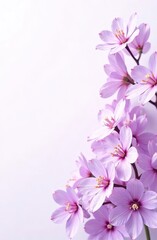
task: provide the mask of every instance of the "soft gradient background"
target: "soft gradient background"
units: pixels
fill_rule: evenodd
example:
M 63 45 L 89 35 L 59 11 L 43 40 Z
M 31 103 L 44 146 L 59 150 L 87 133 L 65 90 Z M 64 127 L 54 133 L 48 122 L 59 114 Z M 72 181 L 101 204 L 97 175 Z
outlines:
M 151 52 L 157 49 L 157 12 L 157 1 L 147 0 L 143 1 L 137 0 L 59 0 L 0 0 L 0 7 L 0 240 L 60 240 L 67 239 L 65 234 L 64 225 L 53 224 L 50 220 L 51 213 L 57 206 L 52 199 L 53 190 L 64 187 L 71 173 L 75 168 L 75 161 L 81 151 L 90 157 L 90 149 L 85 139 L 97 127 L 97 113 L 101 103 L 99 96 L 99 88 L 103 84 L 105 76 L 103 70 L 103 65 L 106 60 L 107 53 L 95 50 L 95 46 L 101 42 L 97 34 L 102 30 L 109 29 L 113 18 L 120 16 L 127 20 L 134 11 L 138 12 L 139 23 L 144 22 L 149 23 L 151 27 L 151 37 L 152 47 Z M 81 229 L 74 240 L 84 240 L 88 238 Z M 152 240 L 156 240 L 156 231 Z M 145 237 L 141 236 L 141 240 Z

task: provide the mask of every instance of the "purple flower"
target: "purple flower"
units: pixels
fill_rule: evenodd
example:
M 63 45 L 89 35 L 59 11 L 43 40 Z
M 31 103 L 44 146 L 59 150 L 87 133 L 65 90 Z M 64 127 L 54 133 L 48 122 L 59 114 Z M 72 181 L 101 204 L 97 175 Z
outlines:
M 137 238 L 140 234 L 142 230 L 143 226 L 143 224 L 147 225 L 148 227 L 155 228 L 157 227 L 157 211 L 154 210 L 157 208 L 157 193 L 156 193 L 152 191 L 145 191 L 143 185 L 140 181 L 136 179 L 131 179 L 127 184 L 127 185 L 126 189 L 122 188 L 115 188 L 110 198 L 111 202 L 117 206 L 112 210 L 111 215 L 111 219 L 114 225 L 121 225 L 125 224 L 126 229 L 130 237 L 133 239 Z
M 110 69 L 108 65 L 104 66 L 105 70 L 105 71 L 109 73 L 109 76 L 106 83 L 101 87 L 100 92 L 101 97 L 106 98 L 107 98 L 118 92 L 118 98 L 123 98 L 125 95 L 126 90 L 127 90 L 129 85 L 134 83 L 133 79 L 130 76 L 127 71 L 126 65 L 125 64 L 124 59 L 122 54 L 117 53 L 113 55 L 109 55 L 109 60 L 111 65 Z M 107 71 L 106 69 L 107 67 Z
M 139 31 L 136 26 L 136 21 L 137 15 L 135 12 L 130 18 L 128 23 L 126 26 L 125 24 L 121 18 L 115 18 L 112 23 L 112 32 L 110 31 L 103 31 L 99 34 L 101 39 L 106 43 L 102 44 L 101 44 L 97 46 L 97 49 L 105 50 L 107 49 L 111 49 L 110 53 L 112 54 L 120 51 L 126 47 L 127 45 L 128 44 L 133 41 L 134 38 L 138 35 Z
M 106 198 L 110 196 L 112 192 L 113 186 L 113 181 L 115 177 L 115 169 L 113 164 L 105 165 L 98 160 L 91 160 L 89 166 L 90 166 L 90 170 L 93 176 L 93 177 L 88 178 L 80 180 L 79 181 L 78 188 L 79 192 L 82 196 L 82 201 L 84 202 L 83 206 L 86 208 L 88 207 L 90 211 L 94 212 L 100 208 L 104 202 Z
M 76 161 L 77 165 L 78 165 L 79 171 L 81 177 L 86 178 L 91 176 L 91 173 L 88 166 L 88 162 L 86 158 L 85 158 L 83 154 L 81 154 L 79 158 L 80 159 Z
M 125 235 L 126 237 L 127 235 L 124 226 L 115 226 L 110 218 L 110 209 L 105 206 L 102 206 L 100 209 L 93 213 L 94 219 L 89 220 L 85 225 L 85 231 L 90 235 L 88 239 L 91 240 L 123 240 Z
M 149 51 L 150 47 L 150 43 L 148 42 L 147 41 L 149 37 L 150 33 L 150 29 L 148 25 L 149 24 L 145 24 L 143 23 L 138 27 L 139 29 L 139 33 L 129 45 L 128 45 L 131 51 L 134 55 L 135 57 L 137 54 L 146 53 Z
M 99 120 L 102 126 L 92 134 L 91 135 L 88 139 L 89 140 L 99 140 L 104 138 L 109 135 L 109 134 L 113 132 L 113 131 L 120 121 L 124 113 L 125 106 L 125 102 L 122 98 L 122 100 L 116 102 L 116 105 L 114 100 L 112 105 L 106 105 L 104 109 L 100 111 L 99 110 L 98 119 Z
M 156 52 L 152 54 L 149 60 L 149 69 L 143 66 L 136 66 L 132 71 L 132 76 L 133 78 L 138 84 L 135 85 L 130 87 L 127 92 L 126 97 L 130 99 L 134 97 L 140 96 L 140 100 L 142 104 L 144 104 L 151 100 L 157 91 L 157 52 Z
M 106 140 L 104 144 L 104 156 L 102 159 L 103 162 L 113 162 L 115 166 L 116 172 L 117 177 L 122 181 L 128 181 L 130 178 L 132 174 L 132 169 L 131 164 L 135 162 L 137 160 L 138 154 L 136 148 L 131 146 L 132 138 L 132 133 L 130 128 L 125 126 L 121 127 L 120 132 L 119 134 L 115 132 L 109 136 Z M 106 142 L 106 147 L 105 145 Z
M 150 141 L 148 144 L 148 155 L 144 154 L 140 154 L 139 156 L 138 163 L 140 167 L 144 170 L 144 173 L 142 173 L 141 180 L 143 182 L 144 186 L 149 188 L 150 190 L 157 191 L 157 142 L 153 141 Z
M 66 231 L 69 238 L 72 239 L 75 235 L 81 222 L 83 222 L 83 211 L 80 205 L 79 204 L 79 200 L 76 194 L 72 188 L 70 187 L 68 187 L 66 192 L 62 190 L 58 190 L 54 192 L 53 197 L 54 199 L 61 207 L 54 211 L 51 217 L 51 221 L 52 220 L 56 223 L 60 223 L 64 221 L 66 221 Z

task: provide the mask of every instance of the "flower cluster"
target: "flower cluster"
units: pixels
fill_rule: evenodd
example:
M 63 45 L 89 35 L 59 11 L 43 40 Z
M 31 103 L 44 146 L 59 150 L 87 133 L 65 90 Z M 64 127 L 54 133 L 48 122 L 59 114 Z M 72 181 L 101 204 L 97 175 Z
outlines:
M 82 153 L 77 160 L 77 176 L 74 181 L 68 184 L 65 191 L 61 190 L 55 191 L 53 195 L 54 199 L 61 207 L 54 211 L 51 218 L 56 223 L 66 222 L 66 229 L 68 238 L 72 239 L 77 232 L 79 226 L 83 223 L 85 231 L 88 235 L 88 240 L 122 240 L 126 238 L 136 239 L 141 233 L 144 226 L 147 239 L 150 239 L 149 228 L 157 228 L 157 136 L 155 132 L 148 130 L 149 118 L 145 110 L 145 104 L 151 104 L 157 109 L 157 52 L 152 53 L 149 59 L 147 67 L 140 65 L 141 55 L 147 53 L 150 48 L 150 44 L 148 40 L 150 33 L 149 25 L 143 23 L 138 26 L 136 22 L 137 13 L 131 16 L 127 25 L 121 18 L 115 18 L 112 23 L 112 31 L 101 31 L 100 36 L 103 43 L 98 45 L 96 49 L 109 50 L 108 62 L 104 67 L 107 78 L 100 90 L 101 97 L 107 99 L 109 103 L 104 105 L 98 114 L 98 119 L 100 123 L 100 127 L 93 132 L 88 138 L 93 154 L 93 159 L 87 159 Z M 130 57 L 136 65 L 131 69 L 127 66 L 127 61 Z

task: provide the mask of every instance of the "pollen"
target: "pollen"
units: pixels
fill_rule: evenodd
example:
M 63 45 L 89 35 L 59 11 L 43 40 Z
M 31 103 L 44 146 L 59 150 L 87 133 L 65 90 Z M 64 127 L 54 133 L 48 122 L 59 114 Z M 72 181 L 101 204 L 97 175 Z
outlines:
M 96 178 L 96 182 L 97 182 L 96 188 L 106 188 L 109 184 L 109 180 L 104 178 L 103 176 L 100 176 Z
M 130 208 L 131 209 L 135 211 L 139 209 L 139 205 L 137 203 L 133 203 Z

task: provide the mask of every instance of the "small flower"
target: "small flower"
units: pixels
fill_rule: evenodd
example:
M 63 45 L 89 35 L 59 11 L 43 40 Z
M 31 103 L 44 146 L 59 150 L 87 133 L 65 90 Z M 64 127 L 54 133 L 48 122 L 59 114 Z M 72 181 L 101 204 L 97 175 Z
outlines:
M 117 206 L 112 210 L 111 215 L 111 219 L 114 225 L 118 225 L 117 226 L 125 224 L 126 229 L 131 239 L 133 239 L 137 238 L 140 234 L 142 230 L 144 224 L 151 228 L 156 228 L 157 226 L 157 212 L 153 210 L 157 209 L 157 193 L 156 193 L 152 191 L 145 191 L 143 185 L 139 180 L 135 179 L 131 179 L 127 184 L 126 189 L 122 188 L 115 188 L 112 195 L 110 197 L 111 202 Z
M 149 189 L 157 192 L 157 143 L 154 141 L 149 141 L 148 146 L 148 155 L 144 154 L 140 154 L 138 161 L 139 166 L 145 171 L 142 173 L 141 180 L 143 182 L 144 186 L 149 188 Z
M 104 138 L 114 131 L 115 127 L 117 126 L 121 119 L 124 113 L 125 106 L 126 102 L 122 99 L 122 100 L 116 102 L 116 105 L 114 101 L 112 105 L 106 105 L 105 109 L 101 110 L 98 115 L 98 119 L 100 122 L 102 126 L 92 134 L 90 135 L 92 136 L 88 137 L 88 140 L 99 140 Z
M 148 24 L 143 23 L 138 27 L 139 29 L 139 33 L 129 45 L 128 45 L 131 51 L 134 55 L 135 57 L 138 54 L 147 53 L 149 51 L 150 47 L 150 43 L 147 41 L 149 37 L 150 33 L 150 29 L 148 25 Z
M 111 195 L 113 187 L 113 181 L 115 177 L 115 169 L 113 164 L 111 162 L 109 165 L 105 165 L 99 161 L 97 160 L 91 160 L 90 163 L 90 170 L 93 176 L 93 177 L 88 178 L 80 180 L 79 181 L 78 188 L 79 192 L 82 196 L 82 201 L 84 202 L 83 206 L 88 206 L 89 210 L 93 212 L 97 210 L 101 207 L 105 200 L 105 199 Z
M 118 92 L 118 98 L 123 98 L 125 95 L 125 93 L 128 88 L 130 84 L 134 84 L 134 82 L 130 75 L 129 75 L 125 64 L 124 59 L 122 54 L 116 53 L 117 54 L 109 55 L 109 60 L 111 65 L 109 73 L 109 76 L 106 83 L 101 87 L 100 92 L 101 97 L 106 98 L 110 97 L 117 92 Z M 104 68 L 108 68 L 109 71 L 109 66 L 107 65 L 108 66 L 104 66 Z
M 132 74 L 131 74 L 133 78 L 138 84 L 134 84 L 136 85 L 130 87 L 127 92 L 126 95 L 126 97 L 130 99 L 134 97 L 140 96 L 140 100 L 142 104 L 144 104 L 151 100 L 157 91 L 157 52 L 156 52 L 152 54 L 149 60 L 149 69 L 143 66 L 137 66 L 132 70 Z
M 127 236 L 126 231 L 124 226 L 115 226 L 110 218 L 110 209 L 105 206 L 103 206 L 95 212 L 93 213 L 94 219 L 89 220 L 85 225 L 85 231 L 90 235 L 88 239 L 93 240 L 107 240 L 105 239 L 112 240 L 123 240 L 125 235 L 126 236 Z
M 111 49 L 110 53 L 112 54 L 120 51 L 126 47 L 127 45 L 128 44 L 133 41 L 134 38 L 138 35 L 139 31 L 136 26 L 136 22 L 137 14 L 135 13 L 130 17 L 127 27 L 121 18 L 115 18 L 112 23 L 112 32 L 110 31 L 103 31 L 99 34 L 101 39 L 106 43 L 102 44 L 101 44 L 97 46 L 97 49 L 105 50 L 107 49 Z
M 83 211 L 80 205 L 79 204 L 79 200 L 76 194 L 72 188 L 70 187 L 68 187 L 66 192 L 62 190 L 57 190 L 53 195 L 54 200 L 60 205 L 61 205 L 61 207 L 54 211 L 51 217 L 51 221 L 52 220 L 56 223 L 60 223 L 64 221 L 66 221 L 66 228 L 67 234 L 70 239 L 72 239 L 75 235 L 81 222 L 83 222 Z

